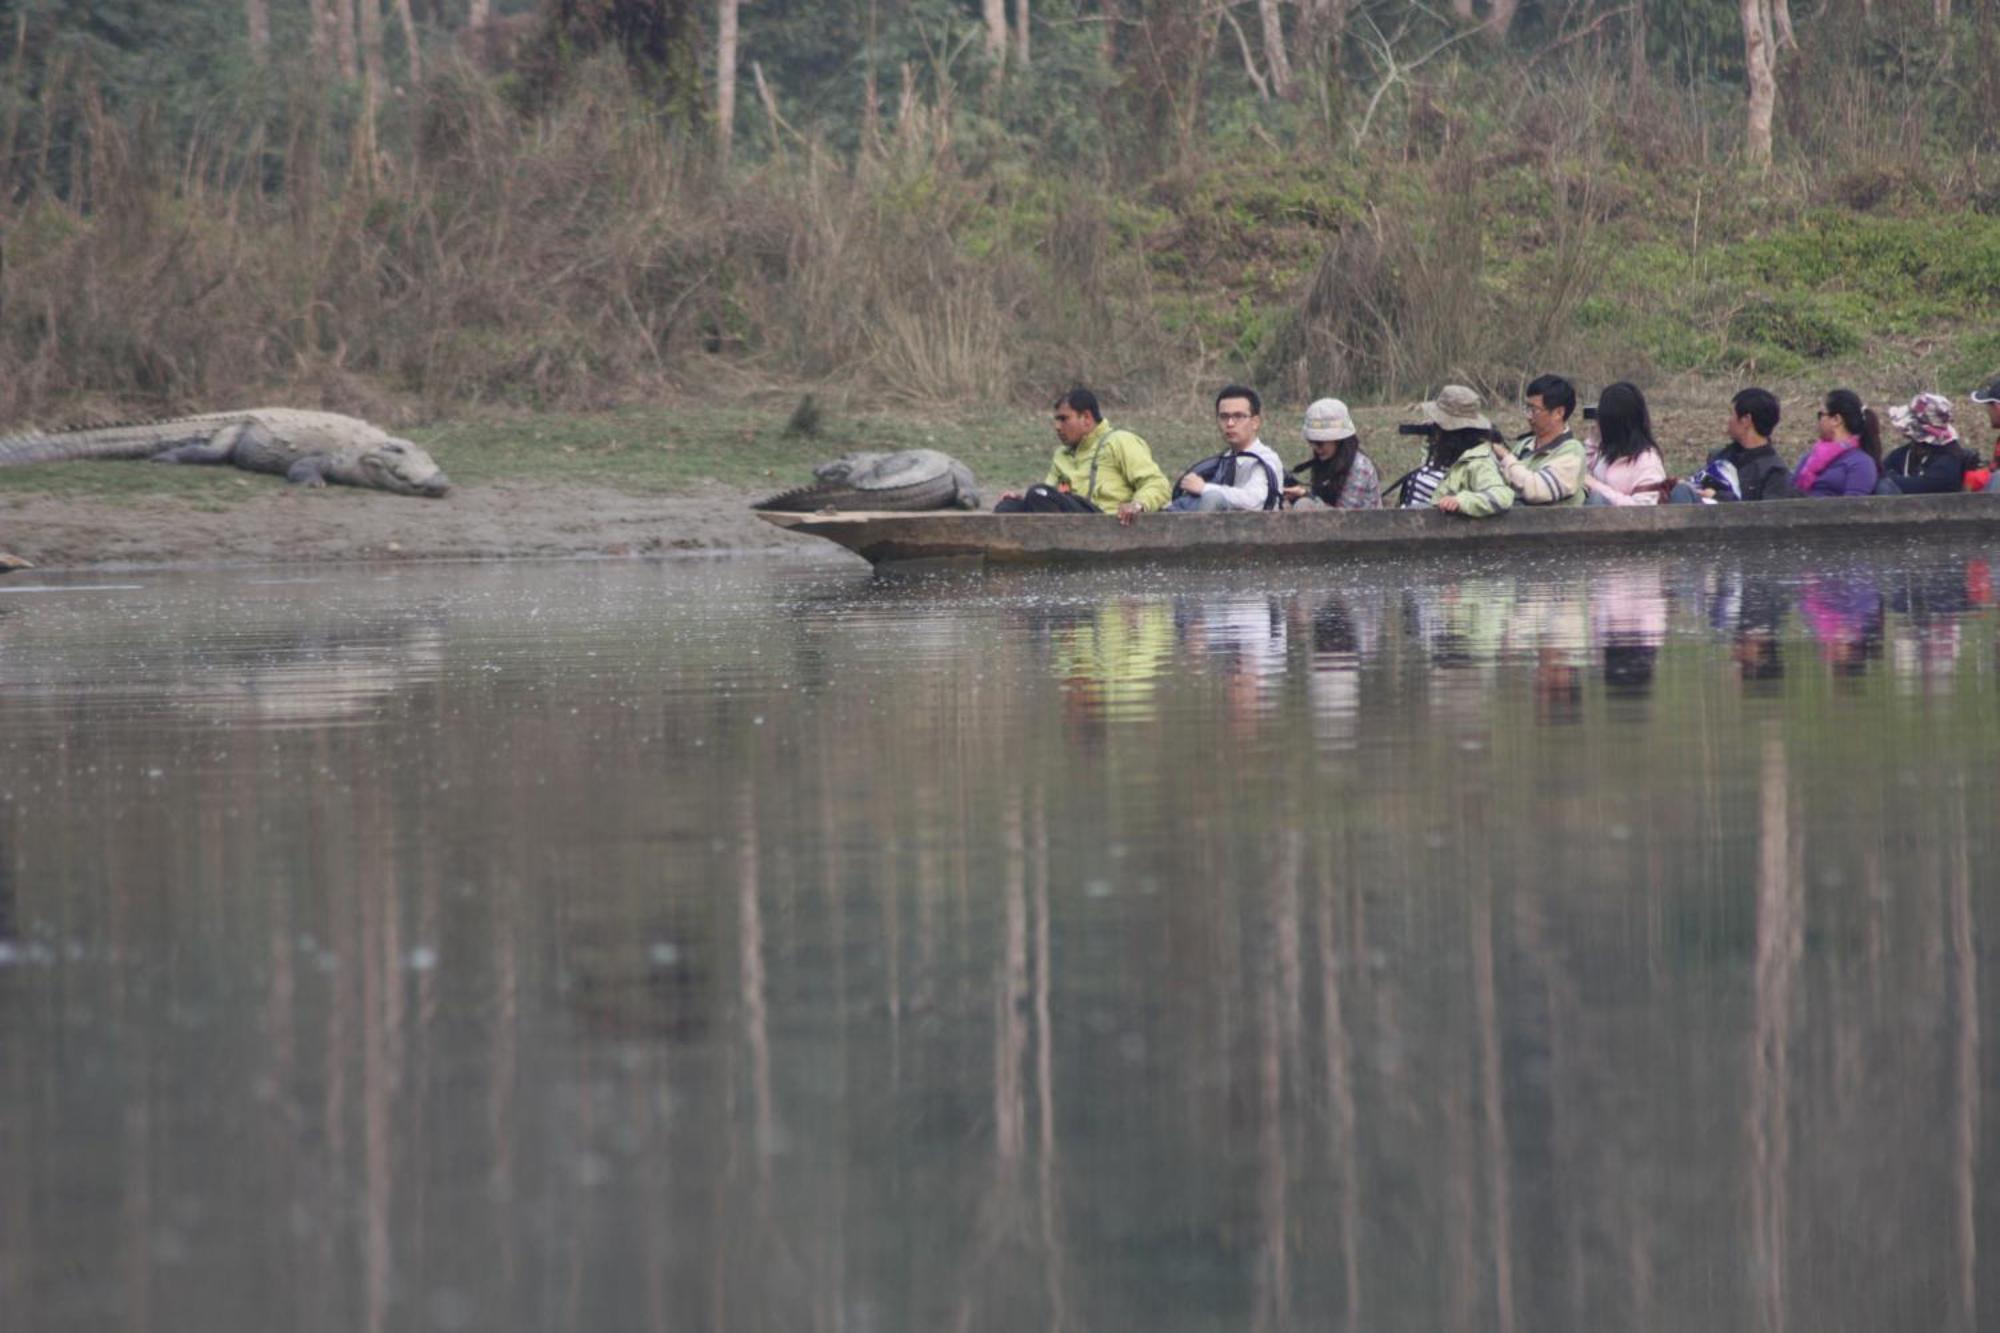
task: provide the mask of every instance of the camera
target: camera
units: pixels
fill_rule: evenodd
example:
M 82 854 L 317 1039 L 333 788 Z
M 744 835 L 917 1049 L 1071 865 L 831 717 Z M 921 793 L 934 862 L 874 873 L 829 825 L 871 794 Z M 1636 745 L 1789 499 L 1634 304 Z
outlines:
M 1582 407 L 1582 415 L 1583 419 L 1593 421 L 1598 420 L 1598 408 L 1596 404 L 1589 404 Z
M 1437 428 L 1431 423 L 1400 423 L 1396 428 L 1398 435 L 1421 436 L 1428 436 L 1434 433 Z

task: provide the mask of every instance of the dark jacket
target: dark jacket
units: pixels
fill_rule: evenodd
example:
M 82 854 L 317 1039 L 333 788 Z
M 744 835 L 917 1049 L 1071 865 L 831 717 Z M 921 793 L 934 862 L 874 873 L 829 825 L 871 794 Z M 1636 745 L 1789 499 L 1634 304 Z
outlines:
M 1963 486 L 1964 474 L 1971 460 L 1958 443 L 1954 442 L 1941 445 L 1906 444 L 1889 454 L 1881 471 L 1904 493 L 1957 493 Z
M 1792 483 L 1790 469 L 1778 454 L 1774 445 L 1769 444 L 1747 449 L 1733 442 L 1710 455 L 1708 462 L 1726 462 L 1736 470 L 1742 498 L 1747 501 L 1797 498 L 1797 492 Z M 1736 499 L 1725 492 L 1718 493 L 1718 500 Z

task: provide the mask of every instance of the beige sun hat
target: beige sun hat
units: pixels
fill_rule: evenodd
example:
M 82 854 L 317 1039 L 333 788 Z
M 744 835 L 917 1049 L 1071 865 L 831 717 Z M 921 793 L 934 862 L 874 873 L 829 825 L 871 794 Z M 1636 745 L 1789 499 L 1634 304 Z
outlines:
M 1418 411 L 1429 422 L 1444 430 L 1477 429 L 1490 431 L 1493 427 L 1483 412 L 1483 403 L 1478 393 L 1469 387 L 1455 384 L 1443 386 L 1436 399 L 1420 404 Z
M 1358 433 L 1346 405 L 1340 400 L 1333 398 L 1323 398 L 1313 402 L 1306 410 L 1303 427 L 1304 438 L 1310 442 L 1331 442 L 1350 438 Z

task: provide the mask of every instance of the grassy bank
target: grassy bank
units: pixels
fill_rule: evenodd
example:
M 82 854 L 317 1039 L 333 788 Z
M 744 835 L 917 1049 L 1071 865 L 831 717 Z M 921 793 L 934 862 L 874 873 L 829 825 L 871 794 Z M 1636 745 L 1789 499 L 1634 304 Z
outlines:
M 989 495 L 1040 480 L 1055 442 L 1041 406 L 1006 402 L 982 408 L 941 406 L 885 410 L 871 397 L 813 395 L 814 428 L 801 430 L 797 398 L 767 394 L 758 401 L 621 409 L 591 413 L 484 413 L 445 419 L 410 429 L 411 436 L 434 454 L 459 487 L 508 484 L 596 486 L 636 495 L 710 493 L 717 482 L 749 500 L 810 482 L 812 465 L 847 452 L 928 447 L 949 452 L 971 466 Z M 228 507 L 283 482 L 226 469 L 164 466 L 132 462 L 83 462 L 0 469 L 0 495 L 43 494 L 136 503 L 164 497 L 195 508 Z M 1681 377 L 1655 394 L 1652 405 L 1670 471 L 1685 473 L 1724 441 L 1723 420 L 1734 382 Z M 1205 398 L 1114 410 L 1113 423 L 1142 433 L 1170 475 L 1220 448 Z M 1365 446 L 1388 480 L 1417 465 L 1421 441 L 1394 433 L 1409 404 L 1358 404 L 1355 413 Z M 1793 454 L 1811 432 L 1813 407 L 1826 385 L 1775 382 L 1784 394 L 1787 418 L 1779 440 Z M 1274 405 L 1267 413 L 1264 437 L 1289 462 L 1305 458 L 1296 410 Z M 1496 425 L 1511 432 L 1526 428 L 1516 404 L 1506 399 L 1491 406 Z

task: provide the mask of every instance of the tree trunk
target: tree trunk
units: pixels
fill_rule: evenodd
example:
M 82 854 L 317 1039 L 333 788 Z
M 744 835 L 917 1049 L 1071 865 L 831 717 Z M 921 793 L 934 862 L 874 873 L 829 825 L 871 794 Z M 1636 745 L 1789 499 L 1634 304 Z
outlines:
M 409 80 L 412 86 L 422 81 L 422 60 L 416 23 L 411 6 L 411 0 L 396 0 L 396 10 L 405 38 L 409 70 Z
M 1452 0 L 1452 11 L 1455 17 L 1469 22 L 1475 18 L 1473 0 Z
M 1014 57 L 1019 67 L 1026 70 L 1030 60 L 1030 0 L 1013 0 L 1013 10 L 1015 29 Z M 1940 4 L 1948 4 L 1948 0 L 1940 0 Z
M 357 36 L 354 0 L 330 0 L 334 17 L 333 38 L 336 62 L 342 79 L 352 82 L 360 77 L 360 68 L 357 57 Z M 369 0 L 361 0 L 365 5 Z
M 259 65 L 266 63 L 269 51 L 269 21 L 268 0 L 245 0 L 245 11 L 247 26 L 247 40 L 252 59 Z
M 1503 42 L 1506 38 L 1516 15 L 1519 0 L 1492 0 L 1486 35 L 1491 40 L 1496 43 Z
M 386 80 L 381 0 L 354 0 L 362 75 L 370 106 L 379 106 L 383 96 Z
M 1307 0 L 1302 6 L 1297 48 L 1305 52 L 1307 61 L 1323 80 L 1336 69 L 1350 7 L 1350 0 Z
M 490 20 L 490 0 L 469 0 L 466 29 L 479 29 L 485 27 Z
M 1741 0 L 1741 18 L 1744 36 L 1746 75 L 1748 90 L 1745 148 L 1746 157 L 1751 164 L 1761 168 L 1768 167 L 1772 156 L 1772 127 L 1776 95 L 1772 58 L 1768 0 Z
M 1635 88 L 1645 80 L 1648 71 L 1647 52 L 1648 34 L 1645 8 L 1643 3 L 1636 6 L 1629 21 L 1630 59 L 1629 81 Z
M 1292 96 L 1293 82 L 1282 23 L 1277 0 L 1258 0 L 1262 42 L 1272 93 L 1280 99 L 1287 100 Z
M 315 67 L 322 67 L 329 56 L 332 41 L 333 21 L 327 0 L 307 0 L 309 24 L 309 47 Z
M 1006 0 L 983 0 L 982 10 L 986 33 L 985 46 L 988 57 L 997 64 L 1004 63 L 1007 54 L 1008 42 Z
M 1797 52 L 1800 48 L 1793 27 L 1789 11 L 1789 0 L 1768 0 L 1773 33 L 1775 37 L 1773 56 L 1774 63 L 1778 52 L 1788 51 Z M 1949 0 L 1940 0 L 1942 4 Z
M 732 150 L 738 51 L 738 0 L 717 0 L 717 152 L 719 161 L 727 167 Z

